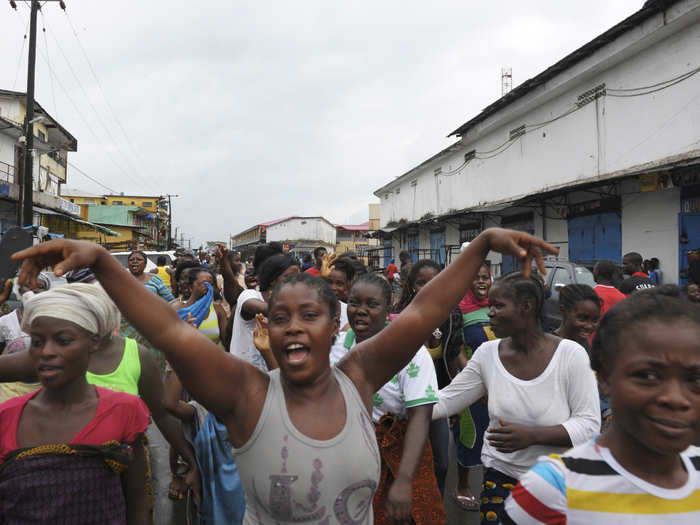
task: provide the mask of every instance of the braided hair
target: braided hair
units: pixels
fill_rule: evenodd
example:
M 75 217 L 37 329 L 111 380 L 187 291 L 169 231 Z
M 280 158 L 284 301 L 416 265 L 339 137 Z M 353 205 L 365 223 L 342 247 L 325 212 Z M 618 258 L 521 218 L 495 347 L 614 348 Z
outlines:
M 327 304 L 331 318 L 336 317 L 339 312 L 339 303 L 333 290 L 325 279 L 319 278 L 307 273 L 297 273 L 288 276 L 283 280 L 275 285 L 268 301 L 268 309 L 271 310 L 277 298 L 282 289 L 288 286 L 293 286 L 297 284 L 302 284 L 316 291 L 320 300 Z
M 584 301 L 591 301 L 599 306 L 602 306 L 602 301 L 593 288 L 585 284 L 571 284 L 562 288 L 559 292 L 559 306 L 563 308 L 564 311 L 569 311 L 578 303 Z
M 494 285 L 508 287 L 512 292 L 517 302 L 521 302 L 527 298 L 533 301 L 536 320 L 541 323 L 543 309 L 545 298 L 545 290 L 543 280 L 537 275 L 532 273 L 530 277 L 526 277 L 519 271 L 515 271 L 500 277 L 494 281 Z
M 438 274 L 441 270 L 440 265 L 431 259 L 423 259 L 415 263 L 412 267 L 406 280 L 403 284 L 401 296 L 394 310 L 395 313 L 399 313 L 405 309 L 416 295 L 415 288 L 415 283 L 419 273 L 422 269 L 427 268 L 434 269 Z
M 385 278 L 375 273 L 367 273 L 359 276 L 355 281 L 351 289 L 360 284 L 367 283 L 376 286 L 381 290 L 386 302 L 387 310 L 391 307 L 392 291 L 391 286 Z

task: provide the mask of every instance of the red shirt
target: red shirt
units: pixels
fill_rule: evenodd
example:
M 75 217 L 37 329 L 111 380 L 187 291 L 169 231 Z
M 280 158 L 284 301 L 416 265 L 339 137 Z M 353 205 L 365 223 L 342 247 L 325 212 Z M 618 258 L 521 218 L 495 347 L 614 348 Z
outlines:
M 627 296 L 621 292 L 616 288 L 612 286 L 597 284 L 594 289 L 598 296 L 602 299 L 603 303 L 601 307 L 601 318 L 605 313 L 606 311 L 619 302 L 625 299 Z
M 99 387 L 95 387 L 98 395 L 98 405 L 93 419 L 84 426 L 69 443 L 76 444 L 101 445 L 108 441 L 115 440 L 121 443 L 130 443 L 134 441 L 137 435 L 144 432 L 150 421 L 149 412 L 142 400 L 136 396 Z M 0 461 L 13 451 L 19 448 L 17 442 L 17 431 L 21 415 L 25 405 L 42 390 L 11 399 L 0 405 Z
M 310 267 L 312 268 L 307 269 L 304 273 L 307 273 L 316 276 L 320 276 L 320 271 L 314 266 Z
M 390 263 L 387 267 L 387 276 L 389 280 L 393 280 L 394 279 L 394 275 L 399 272 L 398 268 L 394 263 Z

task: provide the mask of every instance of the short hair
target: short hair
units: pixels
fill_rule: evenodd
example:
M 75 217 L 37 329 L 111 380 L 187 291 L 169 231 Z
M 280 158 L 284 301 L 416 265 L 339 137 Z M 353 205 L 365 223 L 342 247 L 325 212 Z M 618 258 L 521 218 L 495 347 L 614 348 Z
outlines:
M 603 278 L 607 280 L 612 280 L 617 270 L 617 265 L 613 262 L 609 260 L 601 260 L 596 263 L 594 267 L 594 272 L 599 274 Z
M 391 307 L 392 301 L 392 291 L 391 286 L 386 279 L 374 273 L 365 273 L 367 274 L 360 275 L 352 286 L 351 291 L 357 286 L 363 284 L 368 284 L 376 286 L 380 289 L 386 302 L 387 310 Z
M 167 257 L 163 255 L 159 255 L 157 258 L 157 266 L 166 266 L 167 264 Z
M 327 250 L 325 247 L 319 246 L 314 249 L 313 254 L 314 258 L 316 258 L 320 257 L 321 252 L 327 252 Z
M 347 257 L 343 258 L 339 257 L 333 265 L 334 269 L 341 272 L 345 274 L 347 281 L 352 281 L 355 276 L 355 271 L 353 261 Z
M 355 260 L 359 259 L 356 252 L 351 250 L 347 250 L 338 256 L 338 258 L 347 258 Z
M 260 270 L 267 259 L 274 255 L 283 253 L 283 248 L 281 244 L 276 242 L 270 242 L 257 247 L 254 254 L 253 263 L 254 271 L 255 275 L 258 275 Z
M 289 276 L 277 283 L 273 289 L 268 302 L 268 310 L 271 310 L 281 290 L 288 286 L 293 286 L 297 284 L 302 284 L 316 291 L 320 300 L 328 306 L 331 318 L 335 317 L 339 311 L 339 304 L 334 291 L 325 280 L 307 273 L 297 273 Z
M 623 333 L 639 323 L 647 323 L 653 320 L 661 321 L 665 324 L 670 324 L 675 322 L 686 321 L 696 324 L 700 330 L 700 305 L 690 303 L 677 295 L 678 287 L 661 286 L 656 288 L 642 290 L 633 294 L 623 301 L 618 303 L 608 310 L 601 320 L 593 340 L 591 351 L 591 366 L 596 372 L 609 374 L 612 370 L 620 348 L 620 343 L 623 339 Z
M 630 260 L 633 264 L 641 266 L 643 263 L 643 259 L 642 255 L 636 252 L 629 252 L 623 256 L 623 259 L 626 258 Z
M 410 253 L 408 251 L 404 250 L 399 253 L 399 258 L 401 259 L 408 258 L 410 257 Z
M 180 279 L 182 272 L 187 269 L 196 268 L 200 267 L 200 265 L 193 261 L 183 261 L 176 266 L 174 274 L 174 278 L 176 283 L 178 283 Z
M 133 255 L 138 254 L 144 259 L 144 263 L 145 262 L 149 261 L 146 255 L 143 251 L 139 250 L 134 250 L 130 252 L 127 258 L 127 262 Z
M 602 301 L 593 288 L 585 284 L 571 284 L 562 288 L 559 292 L 559 304 L 565 311 L 569 311 L 578 303 L 584 301 L 591 301 L 598 305 L 599 307 L 602 306 Z
M 269 290 L 275 280 L 285 271 L 292 266 L 296 266 L 296 262 L 294 258 L 286 254 L 277 254 L 268 258 L 257 272 L 260 287 L 260 291 L 264 292 Z
M 368 269 L 361 260 L 357 259 L 350 259 L 353 269 L 355 279 L 360 276 L 368 273 Z
M 494 281 L 494 286 L 503 286 L 508 288 L 513 294 L 517 302 L 520 303 L 526 298 L 533 300 L 535 305 L 535 318 L 540 322 L 545 299 L 545 290 L 543 281 L 532 273 L 530 277 L 526 277 L 519 271 L 515 271 L 500 277 Z

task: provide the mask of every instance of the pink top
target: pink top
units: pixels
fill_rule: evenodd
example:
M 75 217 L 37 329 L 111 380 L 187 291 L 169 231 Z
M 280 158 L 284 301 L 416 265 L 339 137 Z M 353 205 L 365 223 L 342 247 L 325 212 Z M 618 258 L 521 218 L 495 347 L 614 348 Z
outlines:
M 137 435 L 144 432 L 150 421 L 149 412 L 140 397 L 95 386 L 98 396 L 98 403 L 95 415 L 69 443 L 75 444 L 100 445 L 113 440 L 123 443 L 130 443 L 134 441 Z M 0 405 L 0 462 L 11 452 L 19 448 L 17 442 L 17 431 L 21 415 L 25 406 L 39 391 L 11 399 Z

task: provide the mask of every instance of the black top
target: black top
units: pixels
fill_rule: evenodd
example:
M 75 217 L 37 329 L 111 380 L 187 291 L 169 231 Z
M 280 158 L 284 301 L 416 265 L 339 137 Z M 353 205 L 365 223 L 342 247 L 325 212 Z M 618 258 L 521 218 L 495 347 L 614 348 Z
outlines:
M 620 291 L 625 294 L 628 295 L 634 292 L 655 287 L 655 283 L 647 277 L 639 274 L 635 274 L 624 280 L 620 286 Z

